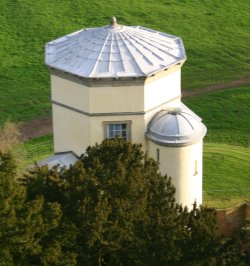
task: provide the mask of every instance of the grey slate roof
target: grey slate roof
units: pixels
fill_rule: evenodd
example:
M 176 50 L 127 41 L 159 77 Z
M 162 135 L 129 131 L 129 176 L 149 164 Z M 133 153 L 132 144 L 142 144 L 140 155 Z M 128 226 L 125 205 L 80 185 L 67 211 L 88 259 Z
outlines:
M 108 78 L 131 77 L 138 77 L 147 76 L 178 63 L 186 59 L 185 50 L 181 38 L 171 35 L 146 28 L 138 26 L 124 26 L 115 23 L 102 27 L 83 29 L 55 40 L 46 44 L 45 61 L 49 67 L 64 71 L 81 77 L 90 78 Z
M 147 138 L 157 143 L 162 145 L 173 146 L 183 146 L 188 145 L 194 143 L 198 141 L 204 137 L 207 131 L 205 125 L 201 122 L 201 118 L 200 118 L 186 106 L 183 104 L 178 108 L 172 108 L 158 112 L 151 120 L 148 126 L 148 130 L 146 134 Z
M 75 163 L 78 159 L 78 157 L 74 154 L 71 152 L 66 152 L 68 153 L 57 154 L 47 158 L 39 162 L 38 163 L 39 166 L 43 166 L 48 165 L 49 168 L 51 168 L 54 166 L 59 165 L 59 167 L 64 167 L 68 168 Z

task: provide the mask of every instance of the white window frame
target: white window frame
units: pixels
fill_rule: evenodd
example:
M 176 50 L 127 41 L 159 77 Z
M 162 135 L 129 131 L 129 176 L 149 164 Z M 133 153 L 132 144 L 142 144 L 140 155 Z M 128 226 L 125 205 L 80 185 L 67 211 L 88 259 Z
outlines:
M 103 122 L 104 126 L 104 138 L 107 139 L 113 139 L 109 135 L 109 125 L 111 125 L 120 124 L 118 125 L 125 124 L 126 126 L 126 139 L 124 140 L 129 141 L 131 141 L 131 127 L 132 121 L 128 120 L 124 121 L 107 121 Z

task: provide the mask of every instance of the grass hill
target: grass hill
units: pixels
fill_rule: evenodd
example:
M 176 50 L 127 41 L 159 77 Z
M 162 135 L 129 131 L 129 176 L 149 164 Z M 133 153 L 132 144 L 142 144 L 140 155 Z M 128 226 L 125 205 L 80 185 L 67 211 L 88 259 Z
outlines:
M 250 122 L 249 118 L 250 110 L 250 86 L 245 86 L 245 87 L 229 89 L 214 92 L 210 94 L 206 94 L 186 99 L 183 99 L 184 103 L 191 107 L 193 111 L 203 118 L 204 123 L 208 126 L 208 133 L 204 142 L 225 143 L 235 145 L 249 146 L 250 136 Z
M 247 200 L 250 201 L 250 190 L 249 186 L 250 182 L 249 168 L 250 164 L 250 150 L 249 146 L 250 134 L 250 124 L 249 119 L 250 107 L 249 103 L 250 99 L 250 85 L 245 87 L 229 89 L 228 90 L 216 91 L 210 94 L 206 94 L 188 99 L 184 99 L 185 104 L 189 106 L 198 114 L 202 117 L 204 122 L 208 128 L 208 133 L 205 138 L 204 153 L 203 195 L 205 203 L 211 206 L 222 207 L 228 207 Z
M 215 207 L 230 207 L 246 201 L 250 202 L 250 190 L 249 186 L 250 182 L 249 168 L 250 162 L 250 148 L 219 143 L 205 143 L 204 148 L 204 154 L 203 161 L 204 159 L 203 191 L 203 201 L 208 205 Z
M 24 121 L 37 117 L 50 115 L 49 90 L 49 75 L 44 63 L 44 44 L 49 41 L 82 28 L 101 26 L 108 24 L 109 18 L 114 15 L 118 18 L 118 23 L 126 25 L 140 25 L 183 37 L 188 59 L 183 69 L 183 88 L 190 89 L 204 87 L 214 83 L 229 81 L 243 77 L 250 73 L 250 55 L 249 51 L 250 35 L 249 27 L 250 23 L 249 15 L 250 7 L 248 0 L 233 1 L 207 0 L 203 1 L 197 0 L 182 1 L 172 0 L 146 1 L 140 0 L 134 1 L 122 0 L 111 1 L 97 0 L 88 1 L 78 0 L 71 1 L 65 0 L 58 1 L 40 0 L 35 1 L 29 0 L 1 0 L 0 5 L 0 108 L 0 125 L 7 119 L 14 121 Z
M 51 116 L 50 105 L 49 73 L 44 64 L 44 47 L 45 43 L 64 35 L 86 27 L 96 27 L 108 24 L 111 16 L 116 16 L 119 24 L 130 25 L 139 25 L 165 32 L 182 37 L 185 46 L 188 59 L 182 70 L 182 87 L 186 90 L 204 88 L 213 84 L 228 82 L 250 76 L 250 51 L 249 47 L 250 39 L 250 6 L 248 0 L 233 1 L 207 0 L 202 1 L 198 0 L 164 0 L 152 1 L 138 0 L 134 1 L 122 0 L 111 1 L 97 0 L 52 1 L 46 0 L 0 0 L 0 126 L 8 119 L 14 121 L 24 121 L 39 117 Z M 249 116 L 250 85 L 245 87 L 215 92 L 208 95 L 196 96 L 185 100 L 186 104 L 202 117 L 209 130 L 205 139 L 204 154 L 204 182 L 205 200 L 215 206 L 219 206 L 223 200 L 229 202 L 242 195 L 250 200 L 249 191 L 244 190 L 249 184 L 249 135 L 250 129 Z M 44 136 L 23 144 L 27 152 L 29 164 L 35 159 L 49 155 L 52 151 L 52 136 Z

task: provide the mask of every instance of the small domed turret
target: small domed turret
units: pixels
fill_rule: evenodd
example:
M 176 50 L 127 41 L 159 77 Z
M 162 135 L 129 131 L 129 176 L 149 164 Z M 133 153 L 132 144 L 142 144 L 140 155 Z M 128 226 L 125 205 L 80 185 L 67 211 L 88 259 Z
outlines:
M 171 177 L 176 190 L 176 198 L 177 202 L 192 208 L 192 204 L 196 201 L 198 205 L 202 203 L 202 142 L 207 130 L 200 117 L 199 117 L 183 104 L 181 104 L 180 108 L 171 108 L 158 112 L 150 121 L 146 135 L 149 141 L 148 142 L 149 155 L 156 159 L 160 165 L 160 172 Z
M 199 117 L 186 107 L 185 109 L 179 108 L 175 108 L 159 111 L 153 118 L 149 124 L 148 128 L 148 132 L 146 134 L 147 137 L 154 142 L 162 145 L 173 146 L 183 146 L 191 144 L 203 138 L 206 133 L 206 128 Z

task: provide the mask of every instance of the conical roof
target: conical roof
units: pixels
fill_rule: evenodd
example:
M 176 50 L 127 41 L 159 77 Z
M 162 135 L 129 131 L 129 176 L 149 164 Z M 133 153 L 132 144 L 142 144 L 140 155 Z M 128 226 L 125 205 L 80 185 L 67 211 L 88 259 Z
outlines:
M 110 25 L 102 27 L 83 29 L 53 41 L 46 44 L 46 49 L 45 58 L 46 64 L 50 67 L 82 77 L 89 78 L 108 78 L 131 77 L 139 77 L 151 75 L 161 70 L 169 67 L 186 59 L 185 50 L 181 38 L 171 35 L 146 28 L 138 26 L 125 26 L 117 24 L 115 18 L 113 17 Z
M 203 138 L 206 134 L 207 130 L 204 124 L 202 123 L 200 118 L 183 104 L 180 108 L 172 108 L 167 110 L 163 110 L 159 112 L 153 117 L 148 126 L 148 130 L 146 136 L 151 140 L 159 144 L 170 146 L 183 146 L 191 144 L 196 142 Z

